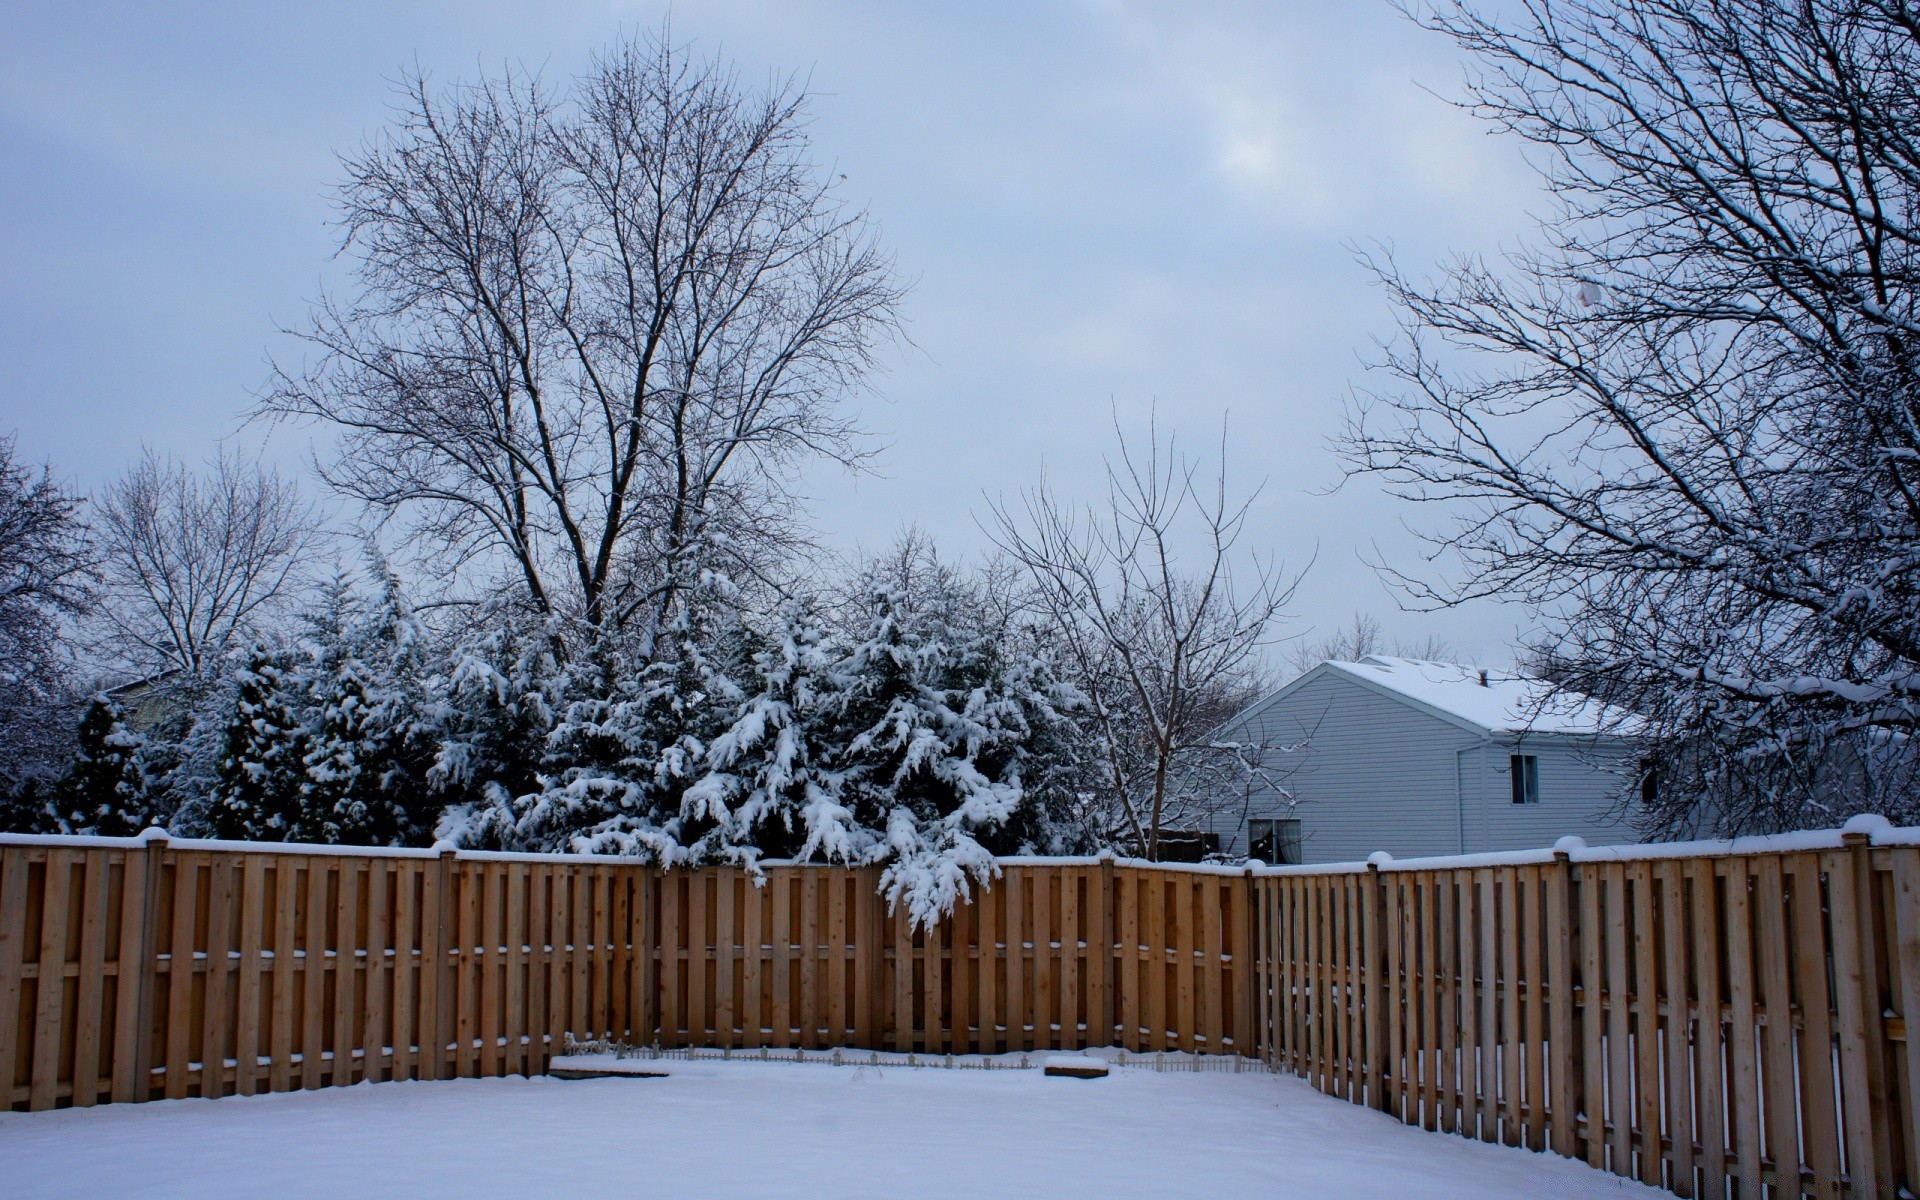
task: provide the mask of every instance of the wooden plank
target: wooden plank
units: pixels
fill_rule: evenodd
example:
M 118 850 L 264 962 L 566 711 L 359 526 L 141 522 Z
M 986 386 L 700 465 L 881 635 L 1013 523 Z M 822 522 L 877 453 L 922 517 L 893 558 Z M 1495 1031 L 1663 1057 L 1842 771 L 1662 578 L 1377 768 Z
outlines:
M 894 1047 L 895 1051 L 911 1051 L 914 1047 L 915 1035 L 913 935 L 905 903 L 893 905 L 891 925 L 892 933 L 892 1000 Z
M 951 931 L 951 919 L 942 919 L 922 927 L 922 944 L 920 982 L 922 1021 L 924 1033 L 921 1043 L 928 1053 L 938 1052 L 947 1045 L 943 1035 L 945 1014 L 943 1009 L 944 989 L 943 948 L 947 936 Z
M 1098 871 L 1089 877 L 1089 898 L 1091 929 L 1089 940 L 1089 1042 L 1095 1046 L 1117 1045 L 1114 995 L 1116 957 L 1115 953 L 1114 912 L 1117 886 L 1113 855 L 1103 853 Z
M 794 942 L 794 903 L 793 874 L 791 868 L 772 868 L 770 886 L 773 908 L 771 921 L 772 951 L 771 969 L 773 1046 L 782 1048 L 794 1045 L 794 1014 L 792 1005 Z
M 266 856 L 254 853 L 243 856 L 238 897 L 240 930 L 239 951 L 235 982 L 236 1023 L 234 1041 L 235 1072 L 234 1091 L 241 1095 L 253 1095 L 259 1090 L 261 1017 L 263 1001 L 264 931 L 271 901 L 266 888 Z
M 371 1084 L 392 1079 L 392 1036 L 390 1032 L 390 996 L 394 966 L 388 959 L 388 925 L 390 914 L 388 890 L 398 860 L 371 857 L 367 862 L 367 916 L 361 941 L 367 967 L 361 975 L 361 996 L 359 1012 L 360 1077 Z
M 192 1001 L 200 868 L 206 857 L 201 853 L 172 851 L 172 922 L 167 947 L 168 978 L 162 1024 L 165 1030 L 165 1096 L 170 1099 L 187 1097 L 194 1028 Z
M 1522 1067 L 1524 1062 L 1521 999 L 1519 871 L 1512 867 L 1497 871 L 1492 882 L 1495 889 L 1500 944 L 1496 964 L 1500 1000 L 1496 1041 L 1501 1072 L 1501 1130 L 1498 1140 L 1510 1147 L 1524 1144 L 1522 1105 L 1523 1091 Z
M 151 942 L 148 876 L 150 856 L 144 851 L 128 849 L 124 854 L 120 900 L 121 926 L 115 961 L 116 966 L 111 1099 L 117 1103 L 146 1098 L 138 1072 L 139 1021 L 143 1011 L 142 992 L 149 981 L 149 947 Z M 12 1055 L 0 1050 L 0 1068 L 11 1072 L 14 1066 Z M 4 981 L 0 978 L 0 1011 L 12 1016 L 13 1004 L 4 1003 Z M 24 852 L 17 860 L 17 874 L 24 887 Z M 0 1040 L 8 1037 L 8 1031 L 0 1029 Z M 0 909 L 5 906 L 5 895 L 0 893 Z M 10 1086 L 14 1077 L 10 1073 L 4 1077 Z M 0 945 L 0 958 L 4 958 L 4 947 Z
M 1521 888 L 1522 950 L 1521 970 L 1524 982 L 1524 1083 L 1523 1144 L 1537 1153 L 1549 1148 L 1548 1115 L 1550 1106 L 1547 1078 L 1545 996 L 1547 984 L 1543 974 L 1545 926 L 1543 916 L 1544 888 L 1544 868 L 1524 866 L 1515 872 Z
M 1201 952 L 1197 897 L 1196 877 L 1173 872 L 1172 887 L 1174 898 L 1174 925 L 1169 931 L 1175 966 L 1174 986 L 1176 1003 L 1173 1022 L 1174 1045 L 1190 1053 L 1198 1053 L 1201 1047 L 1196 1035 L 1196 1002 L 1198 959 Z
M 19 1036 L 25 942 L 34 932 L 24 929 L 29 877 L 28 850 L 24 847 L 0 846 L 0 915 L 8 918 L 0 920 L 0 1086 L 0 1112 L 11 1110 L 25 1046 Z M 125 963 L 137 960 L 123 949 L 120 961 Z M 121 1099 L 117 1086 L 115 1099 Z M 17 920 L 9 915 L 22 914 Z M 120 1046 L 131 1044 L 120 1040 Z
M 505 990 L 503 1020 L 506 1043 L 502 1063 L 504 1074 L 530 1075 L 529 1053 L 538 1058 L 537 1049 L 531 1045 L 530 1032 L 536 1027 L 532 1025 L 527 984 L 529 958 L 527 913 L 530 872 L 528 863 L 505 863 Z
M 570 934 L 572 922 L 574 874 L 570 868 L 556 868 L 550 875 L 550 905 L 546 937 L 550 946 L 545 984 L 547 1017 L 547 1038 L 553 1054 L 563 1053 L 569 1025 L 570 1003 L 569 988 L 572 972 L 572 956 L 570 950 Z
M 1081 895 L 1086 876 L 1081 868 L 1061 868 L 1061 926 L 1059 938 L 1063 949 L 1061 983 L 1059 992 L 1061 1039 L 1057 1044 L 1065 1049 L 1080 1049 L 1088 1046 L 1081 1020 L 1085 997 L 1081 967 L 1084 944 Z M 1217 957 L 1211 970 L 1207 1018 L 1212 1029 L 1220 1029 L 1221 969 Z M 1212 917 L 1209 946 L 1219 945 L 1218 923 L 1222 919 L 1216 905 L 1208 909 Z M 1210 1033 L 1210 1052 L 1220 1052 L 1219 1033 Z
M 951 1038 L 944 1048 L 951 1053 L 964 1053 L 974 1045 L 974 1006 L 977 995 L 976 972 L 977 928 L 979 888 L 975 888 L 968 900 L 958 905 L 951 916 L 950 953 L 947 984 L 950 1004 Z
M 1817 864 L 1810 856 L 1795 856 L 1796 934 L 1808 940 L 1796 943 L 1796 962 L 1800 969 L 1802 1003 L 1807 1015 L 1802 1072 L 1807 1081 L 1807 1143 L 1817 1188 L 1839 1188 L 1826 1182 L 1837 1174 L 1833 1151 L 1839 1143 L 1832 1110 L 1830 1026 L 1824 991 L 1824 943 L 1813 940 L 1820 935 Z M 1920 983 L 1920 847 L 1895 847 L 1885 850 L 1892 872 L 1895 900 L 1890 914 L 1895 934 L 1895 981 L 1902 1017 L 1908 1031 L 1901 1084 L 1907 1101 L 1906 1160 L 1908 1172 L 1920 1170 L 1920 1079 Z
M 1730 1080 L 1726 1098 L 1731 1108 L 1732 1156 L 1743 1195 L 1760 1196 L 1762 1152 L 1756 1026 L 1753 943 L 1749 881 L 1750 859 L 1728 858 L 1724 912 L 1727 965 L 1726 990 L 1731 1009 Z
M 1379 1106 L 1399 1120 L 1408 1121 L 1407 1056 L 1406 1021 L 1411 1007 L 1406 988 L 1407 974 L 1405 924 L 1409 920 L 1404 895 L 1405 879 L 1398 873 L 1381 873 L 1375 868 L 1371 875 L 1371 884 L 1382 898 L 1384 911 L 1382 928 L 1385 972 L 1383 993 L 1385 1009 L 1381 1015 L 1385 1028 L 1385 1073 L 1374 1078 L 1381 1092 Z M 1381 1036 L 1378 1023 L 1371 1031 L 1375 1044 L 1379 1045 Z
M 1606 1013 L 1609 1168 L 1614 1174 L 1631 1177 L 1634 1173 L 1633 1139 L 1635 1120 L 1630 1023 L 1632 1012 L 1631 977 L 1632 950 L 1630 904 L 1625 863 L 1597 864 L 1604 893 L 1606 940 L 1604 999 Z
M 568 941 L 569 1001 L 567 1031 L 580 1038 L 592 1038 L 590 986 L 590 962 L 595 880 L 590 873 L 576 869 L 572 872 L 571 905 L 570 909 L 571 927 Z
M 1439 951 L 1440 908 L 1437 877 L 1426 871 L 1412 876 L 1420 900 L 1416 906 L 1420 919 L 1421 1024 L 1422 1100 L 1421 1127 L 1429 1131 L 1438 1131 L 1442 1096 L 1439 1081 L 1441 1062 L 1441 1038 L 1440 999 L 1442 992 Z
M 1782 865 L 1777 855 L 1760 855 L 1753 858 L 1754 882 L 1753 913 L 1758 951 L 1756 978 L 1756 1005 L 1767 1014 L 1761 1040 L 1763 1119 L 1769 1155 L 1780 1178 L 1797 1179 L 1800 1172 L 1795 1054 Z
M 292 1087 L 294 1053 L 297 1039 L 294 1030 L 299 964 L 296 946 L 299 928 L 297 911 L 301 897 L 299 868 L 305 862 L 288 855 L 274 857 L 272 974 L 267 1091 L 284 1092 Z
M 681 917 L 685 907 L 682 897 L 687 879 L 684 872 L 661 872 L 660 877 L 660 936 L 659 959 L 660 985 L 660 1041 L 671 1047 L 686 1043 L 682 1031 L 687 1021 L 683 996 L 682 974 L 684 970 L 685 924 Z
M 455 851 L 445 850 L 422 872 L 420 910 L 422 948 L 418 989 L 419 1056 L 415 1070 L 416 1078 L 434 1080 L 447 1077 L 446 1058 L 450 1034 L 446 1018 L 448 979 L 448 940 L 452 933 L 451 910 L 451 882 L 457 859 Z
M 202 1067 L 199 1078 L 199 1096 L 212 1099 L 227 1094 L 225 1062 L 236 1018 L 229 1002 L 235 984 L 231 945 L 236 867 L 234 857 L 226 853 L 209 854 L 210 881 L 203 1024 L 200 1037 Z
M 1580 1152 L 1574 1134 L 1580 1084 L 1579 1067 L 1581 1048 L 1576 1044 L 1571 914 L 1571 865 L 1567 852 L 1556 852 L 1554 865 L 1544 873 L 1547 1005 L 1548 1086 L 1539 1093 L 1548 1105 L 1550 1149 L 1565 1157 L 1578 1157 Z
M 389 1075 L 393 1080 L 419 1079 L 418 1061 L 413 1047 L 422 1023 L 416 1018 L 419 1003 L 416 923 L 419 913 L 418 890 L 423 873 L 420 865 L 414 861 L 399 860 L 395 863 L 389 901 L 393 912 L 393 968 L 388 993 L 391 1016 L 392 1055 L 389 1060 Z
M 333 1086 L 345 1086 L 355 1082 L 354 1061 L 355 1040 L 361 1025 L 357 1008 L 359 890 L 363 864 L 354 858 L 341 856 L 336 859 L 335 915 L 331 964 L 334 1004 L 330 1082 Z
M 981 892 L 975 903 L 975 936 L 978 948 L 976 976 L 977 991 L 975 1051 L 985 1054 L 997 1053 L 999 1045 L 1000 1006 L 998 1002 L 1001 961 L 1000 886 L 990 886 Z
M 482 982 L 480 977 L 482 916 L 485 899 L 485 862 L 460 861 L 454 874 L 457 929 L 454 983 L 454 1043 L 453 1067 L 455 1078 L 474 1078 L 480 1074 L 481 1000 L 479 994 Z
M 1689 1013 L 1692 1000 L 1684 863 L 1668 861 L 1654 864 L 1659 893 L 1661 946 L 1664 956 L 1664 1007 L 1667 1014 L 1664 1035 L 1666 1068 L 1665 1113 L 1670 1144 L 1672 1175 L 1667 1187 L 1678 1195 L 1689 1197 L 1694 1194 L 1694 1098 L 1689 1057 L 1691 1043 Z
M 1222 884 L 1227 896 L 1225 948 L 1229 966 L 1224 975 L 1223 993 L 1230 999 L 1229 1011 L 1223 1017 L 1224 1037 L 1231 1040 L 1231 1046 L 1222 1046 L 1240 1056 L 1253 1057 L 1258 1055 L 1257 1018 L 1257 984 L 1253 950 L 1255 939 L 1252 877 L 1250 873 Z M 1097 877 L 1089 877 L 1089 888 L 1098 883 Z
M 1140 901 L 1138 869 L 1129 867 L 1116 870 L 1119 936 L 1118 967 L 1118 1005 L 1122 1030 L 1120 1045 L 1131 1050 L 1142 1049 L 1143 1014 L 1142 1010 Z
M 635 869 L 630 924 L 633 945 L 628 968 L 630 993 L 632 997 L 631 1040 L 637 1044 L 649 1040 L 656 1025 L 656 967 L 651 948 L 658 943 L 653 931 L 657 916 L 654 897 L 658 871 L 648 866 Z
M 1465 1107 L 1465 1090 L 1461 1085 L 1461 1065 L 1465 1051 L 1461 1046 L 1461 982 L 1459 978 L 1459 890 L 1454 872 L 1433 872 L 1432 881 L 1436 905 L 1440 911 L 1440 1045 L 1440 1129 L 1446 1133 L 1458 1132 Z
M 1603 1171 L 1606 1166 L 1607 1144 L 1605 1090 L 1607 1068 L 1604 994 L 1605 990 L 1605 950 L 1606 929 L 1601 917 L 1604 888 L 1599 867 L 1592 864 L 1581 867 L 1579 904 L 1582 957 L 1581 1048 L 1585 1153 L 1588 1164 Z
M 708 869 L 689 873 L 686 916 L 688 927 L 688 958 L 685 968 L 687 995 L 686 1019 L 688 1044 L 696 1046 L 713 1045 L 710 1033 L 717 1023 L 713 1015 L 709 980 L 714 958 L 710 925 L 712 904 L 709 899 L 716 873 Z
M 1028 1040 L 1025 974 L 1027 952 L 1024 895 L 1027 879 L 1026 868 L 1012 868 L 1004 878 L 1004 932 L 1006 972 L 1006 990 L 1004 1001 L 1005 1049 L 1009 1052 L 1032 1048 Z
M 799 951 L 796 964 L 796 994 L 794 1018 L 797 1029 L 797 1046 L 808 1047 L 822 1045 L 820 1034 L 824 1016 L 823 974 L 820 965 L 821 898 L 818 869 L 809 867 L 796 872 L 794 890 L 798 906 L 798 937 Z
M 71 884 L 77 855 L 63 848 L 50 848 L 46 855 L 39 936 L 29 1103 L 30 1111 L 53 1109 L 58 1095 L 69 941 Z M 187 1069 L 183 1059 L 179 1074 L 183 1084 Z M 191 970 L 180 974 L 191 986 Z
M 1658 1036 L 1658 928 L 1655 922 L 1651 862 L 1639 861 L 1630 864 L 1629 875 L 1632 890 L 1633 1004 L 1634 1069 L 1632 1078 L 1637 1102 L 1635 1126 L 1639 1136 L 1639 1179 L 1655 1187 L 1663 1185 L 1664 1163 L 1661 1150 L 1660 1071 L 1661 1057 Z
M 304 859 L 306 885 L 302 950 L 298 959 L 302 975 L 300 1032 L 296 1050 L 301 1060 L 301 1087 L 306 1090 L 319 1089 L 323 1081 L 325 952 L 328 905 L 327 892 L 332 864 L 329 858 L 309 856 Z
M 1500 1076 L 1499 999 L 1499 920 L 1493 872 L 1486 867 L 1474 872 L 1478 926 L 1476 941 L 1479 954 L 1479 1027 L 1476 1032 L 1476 1046 L 1479 1062 L 1480 1139 L 1497 1143 L 1501 1140 L 1498 1096 Z
M 99 1102 L 104 1083 L 101 1070 L 102 1033 L 106 1030 L 105 992 L 106 936 L 109 920 L 111 868 L 107 850 L 94 849 L 83 852 L 82 907 L 75 1018 L 74 1061 L 72 1072 L 72 1102 L 75 1107 L 90 1107 Z M 11 1089 L 13 1077 L 3 1073 L 14 1064 L 0 1059 L 0 1076 Z M 0 1112 L 10 1106 L 11 1095 L 0 1097 Z M 0 1020 L 9 1020 L 13 1014 L 0 1007 Z
M 766 1046 L 766 1010 L 763 999 L 764 921 L 767 887 L 751 880 L 743 890 L 745 927 L 741 1003 L 744 1046 L 755 1047 Z M 861 937 L 864 952 L 871 957 L 871 970 L 879 971 L 878 936 L 870 924 L 864 924 Z M 862 1039 L 869 1045 L 879 1045 L 880 1030 L 877 1016 L 869 1006 L 864 1024 L 866 1031 Z M 873 904 L 863 904 L 860 913 L 870 923 Z M 870 991 L 863 989 L 859 999 L 871 1006 Z
M 739 1045 L 737 1006 L 739 964 L 741 952 L 741 937 L 738 930 L 737 898 L 742 878 L 735 872 L 729 871 L 719 875 L 716 885 L 716 933 L 715 1018 L 716 1042 L 721 1048 Z M 844 920 L 844 880 L 836 876 L 836 893 L 842 901 L 842 916 Z M 845 932 L 843 919 L 841 934 L 843 942 Z
M 1868 1011 L 1873 1001 L 1867 987 L 1868 969 L 1864 960 L 1863 911 L 1870 898 L 1862 894 L 1851 850 L 1822 854 L 1822 862 L 1829 877 L 1834 980 L 1843 1107 L 1842 1118 L 1847 1154 L 1847 1165 L 1854 1195 L 1876 1195 L 1880 1193 L 1873 1113 L 1876 1103 L 1869 1063 L 1868 1021 L 1878 1019 L 1878 1010 Z
M 590 928 L 591 960 L 591 991 L 589 1011 L 590 1036 L 597 1038 L 608 1036 L 612 1026 L 612 997 L 611 898 L 614 880 L 614 868 L 596 866 L 588 869 L 593 881 L 593 903 Z
M 1696 859 L 1685 864 L 1691 893 L 1697 1011 L 1693 1063 L 1693 1089 L 1696 1101 L 1697 1125 L 1700 1143 L 1701 1194 L 1719 1196 L 1725 1193 L 1727 1137 L 1726 1130 L 1723 995 L 1720 951 L 1724 941 L 1716 865 L 1713 859 Z

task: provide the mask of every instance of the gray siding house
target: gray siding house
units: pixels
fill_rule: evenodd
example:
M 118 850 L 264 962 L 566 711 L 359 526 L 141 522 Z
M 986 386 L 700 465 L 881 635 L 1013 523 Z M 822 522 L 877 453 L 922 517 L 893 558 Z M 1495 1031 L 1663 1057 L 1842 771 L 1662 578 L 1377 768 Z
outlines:
M 1405 857 L 1541 848 L 1570 833 L 1595 844 L 1636 842 L 1619 799 L 1634 783 L 1636 746 L 1631 718 L 1583 696 L 1556 695 L 1542 680 L 1448 664 L 1373 655 L 1358 662 L 1325 662 L 1244 711 L 1220 731 L 1223 738 L 1264 744 L 1266 766 L 1284 777 L 1283 789 L 1254 794 L 1245 813 L 1217 818 L 1204 830 L 1217 836 L 1221 850 L 1274 862 L 1322 863 L 1359 860 L 1378 850 Z

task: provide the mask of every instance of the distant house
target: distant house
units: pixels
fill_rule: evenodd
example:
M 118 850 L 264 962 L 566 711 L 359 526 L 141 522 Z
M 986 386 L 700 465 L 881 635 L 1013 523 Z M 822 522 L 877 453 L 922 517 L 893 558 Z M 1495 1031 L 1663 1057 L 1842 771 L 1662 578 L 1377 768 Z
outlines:
M 1283 772 L 1294 805 L 1274 790 L 1252 796 L 1244 821 L 1223 816 L 1210 828 L 1223 850 L 1274 862 L 1317 863 L 1358 860 L 1379 849 L 1401 857 L 1537 848 L 1573 833 L 1595 844 L 1636 842 L 1619 801 L 1635 784 L 1636 747 L 1631 718 L 1580 695 L 1555 694 L 1542 680 L 1457 665 L 1372 655 L 1357 662 L 1324 662 L 1236 716 L 1221 736 L 1267 745 L 1266 764 Z

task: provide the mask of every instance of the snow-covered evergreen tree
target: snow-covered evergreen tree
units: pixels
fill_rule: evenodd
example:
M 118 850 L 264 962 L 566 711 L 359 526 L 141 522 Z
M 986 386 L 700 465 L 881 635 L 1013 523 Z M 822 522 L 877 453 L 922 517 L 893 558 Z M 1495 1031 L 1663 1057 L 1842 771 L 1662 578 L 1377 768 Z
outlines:
M 62 832 L 125 836 L 137 833 L 152 823 L 165 823 L 166 811 L 156 805 L 142 765 L 144 740 L 126 725 L 124 713 L 110 697 L 101 693 L 88 703 L 81 718 L 75 758 L 59 785 L 54 802 Z
M 217 768 L 218 774 L 206 810 L 209 829 L 213 836 L 237 840 L 285 841 L 298 839 L 306 831 L 302 820 L 301 789 L 307 745 L 306 729 L 295 707 L 299 698 L 290 676 L 296 676 L 291 655 L 256 642 L 234 673 L 234 693 Z
M 311 616 L 309 655 L 301 670 L 306 732 L 300 799 L 302 833 L 313 840 L 336 844 L 399 845 L 420 841 L 435 825 L 437 805 L 429 779 L 436 747 L 417 660 L 425 636 L 383 558 L 370 549 L 370 567 L 380 586 L 378 600 L 368 604 L 343 577 L 327 589 L 325 606 Z

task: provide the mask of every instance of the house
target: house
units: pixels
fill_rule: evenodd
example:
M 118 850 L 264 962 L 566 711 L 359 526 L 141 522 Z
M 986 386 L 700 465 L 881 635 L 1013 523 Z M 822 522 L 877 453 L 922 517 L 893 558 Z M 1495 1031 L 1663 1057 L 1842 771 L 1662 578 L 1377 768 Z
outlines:
M 1586 697 L 1560 693 L 1543 680 L 1460 665 L 1373 655 L 1356 662 L 1325 662 L 1243 711 L 1222 729 L 1221 737 L 1260 745 L 1265 763 L 1283 782 L 1251 796 L 1244 815 L 1222 816 L 1209 828 L 1225 851 L 1274 862 L 1319 863 L 1358 860 L 1379 849 L 1403 857 L 1540 848 L 1572 833 L 1594 844 L 1636 842 L 1621 801 L 1638 780 L 1634 718 Z

